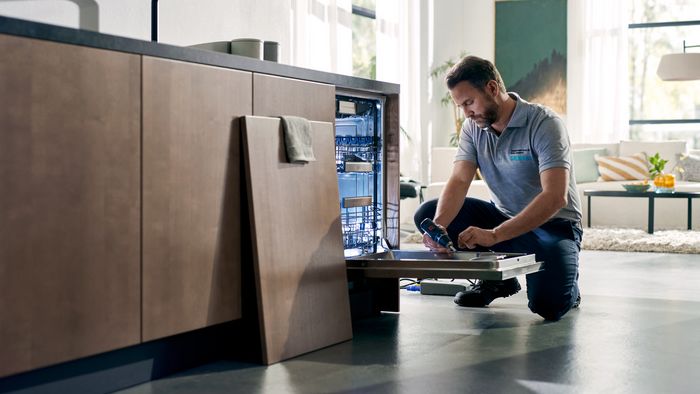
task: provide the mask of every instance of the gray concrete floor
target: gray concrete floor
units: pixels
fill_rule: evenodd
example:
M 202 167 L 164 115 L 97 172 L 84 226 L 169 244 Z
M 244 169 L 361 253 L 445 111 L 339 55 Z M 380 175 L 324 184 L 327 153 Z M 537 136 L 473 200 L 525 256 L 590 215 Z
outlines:
M 558 322 L 546 322 L 527 309 L 525 290 L 508 299 L 498 299 L 487 308 L 462 308 L 453 304 L 450 297 L 428 296 L 402 291 L 401 312 L 355 322 L 353 340 L 301 356 L 269 367 L 222 361 L 123 391 L 127 393 L 231 393 L 235 392 L 304 393 L 394 392 L 411 393 L 696 393 L 700 363 L 700 255 L 583 251 L 580 261 L 582 304 Z

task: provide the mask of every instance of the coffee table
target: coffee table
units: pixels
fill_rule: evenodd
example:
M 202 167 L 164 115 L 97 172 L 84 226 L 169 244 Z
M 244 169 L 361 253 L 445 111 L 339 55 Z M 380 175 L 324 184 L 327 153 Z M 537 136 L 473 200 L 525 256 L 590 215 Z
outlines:
M 687 199 L 687 226 L 688 230 L 692 230 L 692 199 L 700 198 L 700 192 L 670 192 L 658 193 L 651 191 L 639 192 L 635 192 L 607 190 L 584 190 L 584 195 L 587 196 L 588 211 L 587 216 L 589 228 L 591 225 L 591 198 L 596 196 L 603 197 L 641 198 L 648 198 L 648 233 L 653 235 L 654 227 L 654 200 L 658 198 L 683 198 Z

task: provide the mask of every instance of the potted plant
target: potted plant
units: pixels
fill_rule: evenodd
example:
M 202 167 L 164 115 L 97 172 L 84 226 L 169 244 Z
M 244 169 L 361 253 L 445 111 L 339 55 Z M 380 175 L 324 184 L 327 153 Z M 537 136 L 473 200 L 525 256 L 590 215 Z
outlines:
M 655 186 L 658 191 L 672 191 L 675 185 L 675 176 L 672 174 L 665 174 L 664 171 L 665 166 L 669 161 L 661 158 L 658 152 L 654 155 L 649 157 L 649 162 L 651 166 L 649 173 L 651 179 L 652 179 Z

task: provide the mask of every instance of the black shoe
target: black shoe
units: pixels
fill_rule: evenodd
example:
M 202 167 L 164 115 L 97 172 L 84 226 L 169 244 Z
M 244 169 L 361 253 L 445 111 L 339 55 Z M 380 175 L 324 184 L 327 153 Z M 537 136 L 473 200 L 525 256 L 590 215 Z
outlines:
M 581 302 L 581 298 L 580 294 L 579 294 L 571 309 L 579 308 Z
M 492 280 L 481 280 L 467 290 L 460 292 L 455 295 L 454 301 L 457 305 L 465 307 L 483 307 L 490 304 L 495 298 L 506 297 L 513 295 L 520 291 L 521 287 L 516 278 L 512 278 L 504 281 Z

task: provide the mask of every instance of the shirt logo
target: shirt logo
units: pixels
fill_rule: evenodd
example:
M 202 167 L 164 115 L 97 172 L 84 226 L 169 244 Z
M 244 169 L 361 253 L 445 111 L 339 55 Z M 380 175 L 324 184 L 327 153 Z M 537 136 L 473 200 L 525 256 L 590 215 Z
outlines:
M 532 156 L 530 154 L 530 149 L 528 148 L 515 148 L 510 150 L 510 156 L 509 156 L 511 161 L 527 161 L 532 160 Z

